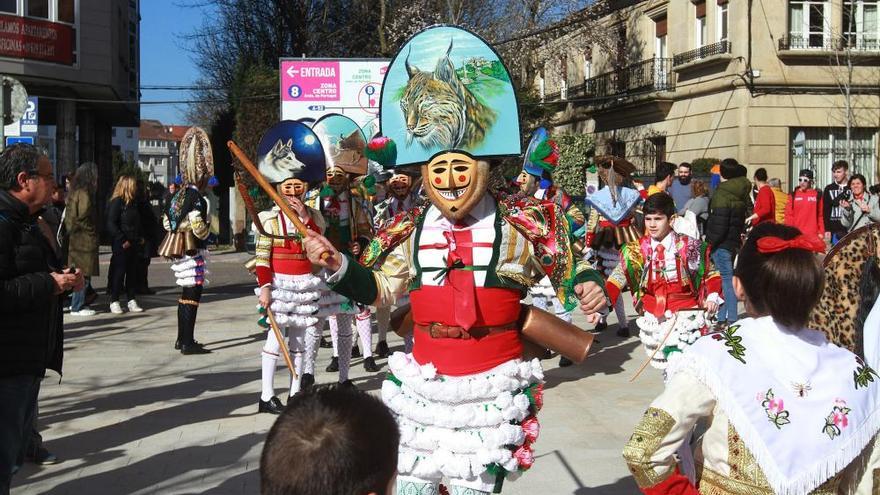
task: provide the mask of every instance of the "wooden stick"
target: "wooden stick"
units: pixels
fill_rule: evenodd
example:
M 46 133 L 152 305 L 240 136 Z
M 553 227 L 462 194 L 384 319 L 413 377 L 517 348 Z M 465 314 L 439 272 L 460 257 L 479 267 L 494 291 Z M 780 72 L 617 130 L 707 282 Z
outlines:
M 303 237 L 307 236 L 309 230 L 302 222 L 299 217 L 275 189 L 262 175 L 242 150 L 231 140 L 226 143 L 231 152 L 244 168 L 254 179 L 261 188 L 293 223 L 297 230 Z M 321 259 L 324 260 L 330 257 L 331 253 L 326 251 L 321 254 Z
M 676 312 L 673 317 L 672 324 L 667 331 L 665 335 L 662 340 L 658 346 L 652 353 L 647 360 L 639 369 L 633 377 L 628 381 L 631 383 L 636 380 L 653 359 L 657 352 L 661 350 L 672 331 L 675 327 L 678 318 L 679 312 Z
M 294 380 L 298 379 L 298 376 L 295 370 L 294 365 L 290 357 L 288 348 L 283 338 L 283 334 L 278 326 L 271 308 L 266 308 L 267 318 L 279 344 L 282 354 L 289 370 Z

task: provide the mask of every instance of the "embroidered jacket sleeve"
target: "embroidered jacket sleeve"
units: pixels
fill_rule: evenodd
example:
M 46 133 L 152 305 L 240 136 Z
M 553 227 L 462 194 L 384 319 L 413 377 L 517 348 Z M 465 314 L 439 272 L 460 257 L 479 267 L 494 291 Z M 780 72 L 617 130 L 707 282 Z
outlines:
M 273 244 L 273 238 L 262 235 L 258 230 L 256 234 L 255 247 L 255 273 L 259 287 L 263 287 L 272 283 L 273 275 L 271 268 L 271 256 Z M 258 213 L 258 219 L 264 231 L 270 234 L 278 235 L 277 211 L 273 209 Z
M 411 248 L 408 239 L 395 246 L 387 255 L 378 267 L 373 269 L 364 266 L 346 254 L 341 268 L 326 280 L 332 290 L 361 304 L 379 306 L 388 306 L 395 303 L 401 295 L 407 292 L 410 273 Z
M 680 471 L 677 464 L 676 452 L 687 440 L 698 420 L 712 415 L 715 405 L 715 399 L 706 387 L 694 377 L 685 373 L 680 373 L 673 376 L 667 384 L 663 393 L 653 401 L 636 427 L 629 441 L 624 448 L 623 456 L 640 490 L 647 495 L 675 494 L 686 495 L 698 495 L 696 488 Z
M 701 305 L 708 301 L 713 301 L 719 304 L 723 302 L 719 295 L 721 292 L 721 278 L 714 265 L 709 254 L 709 248 L 705 242 L 693 241 L 688 244 L 687 258 L 688 257 L 688 271 L 696 276 L 692 277 L 699 283 L 701 288 L 700 294 L 702 296 Z
M 606 280 L 606 291 L 613 305 L 617 300 L 624 288 L 628 284 L 635 300 L 640 299 L 640 288 L 644 264 L 644 259 L 640 250 L 639 241 L 631 241 L 622 246 L 620 253 L 620 261 Z
M 591 208 L 586 224 L 586 232 L 585 243 L 587 247 L 591 246 L 594 238 L 598 229 L 599 219 L 600 221 L 600 216 L 598 212 L 595 208 Z

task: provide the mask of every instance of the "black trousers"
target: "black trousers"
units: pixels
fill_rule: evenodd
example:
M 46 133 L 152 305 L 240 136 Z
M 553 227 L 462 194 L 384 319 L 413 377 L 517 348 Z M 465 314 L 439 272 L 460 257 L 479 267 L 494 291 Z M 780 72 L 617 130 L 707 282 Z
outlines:
M 127 249 L 123 249 L 122 244 L 114 241 L 111 258 L 110 275 L 111 301 L 115 302 L 119 300 L 121 292 L 125 290 L 129 302 L 135 298 L 135 292 L 137 287 L 134 282 L 137 280 L 138 259 L 139 255 L 134 244 Z

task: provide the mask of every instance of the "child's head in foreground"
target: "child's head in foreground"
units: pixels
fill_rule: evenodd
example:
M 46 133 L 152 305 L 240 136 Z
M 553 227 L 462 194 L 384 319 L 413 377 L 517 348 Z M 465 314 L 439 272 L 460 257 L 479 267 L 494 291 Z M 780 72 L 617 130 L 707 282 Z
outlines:
M 752 317 L 771 315 L 777 323 L 792 329 L 805 327 L 810 313 L 821 297 L 824 285 L 824 273 L 817 254 L 824 251 L 824 243 L 815 236 L 803 235 L 797 228 L 773 223 L 765 223 L 757 226 L 752 230 L 739 255 L 733 281 L 738 298 L 746 301 L 746 310 Z
M 262 495 L 384 495 L 392 493 L 397 465 L 399 434 L 397 424 L 390 411 L 378 398 L 350 387 L 320 387 L 294 396 L 271 429 L 264 446 L 260 462 L 261 490 Z

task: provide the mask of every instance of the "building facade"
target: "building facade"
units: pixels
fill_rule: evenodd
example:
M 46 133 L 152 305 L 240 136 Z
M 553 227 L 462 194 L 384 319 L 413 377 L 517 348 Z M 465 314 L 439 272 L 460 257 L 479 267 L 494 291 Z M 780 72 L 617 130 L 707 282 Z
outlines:
M 119 153 L 123 160 L 127 163 L 137 164 L 139 162 L 138 158 L 139 154 L 139 127 L 113 127 L 111 130 L 111 143 L 113 151 Z
M 142 120 L 137 133 L 138 137 L 137 156 L 137 163 L 140 169 L 149 173 L 149 180 L 166 186 L 173 181 L 179 172 L 179 145 L 189 126 L 165 125 L 156 120 Z
M 801 168 L 814 169 L 818 186 L 829 183 L 831 162 L 847 158 L 852 170 L 864 174 L 870 183 L 878 183 L 878 128 L 880 124 L 880 24 L 878 20 L 878 0 L 628 0 L 612 1 L 600 20 L 604 37 L 573 53 L 564 37 L 545 46 L 548 60 L 562 60 L 545 69 L 537 84 L 546 102 L 559 102 L 554 120 L 557 132 L 594 132 L 598 153 L 611 153 L 626 157 L 649 175 L 658 161 L 684 162 L 700 158 L 736 158 L 752 170 L 764 166 L 772 177 L 780 177 L 789 189 Z
M 111 128 L 115 126 L 137 126 L 139 119 L 139 0 L 0 0 L 0 73 L 16 78 L 25 86 L 29 95 L 39 97 L 39 122 L 41 128 L 54 128 L 53 138 L 38 136 L 39 141 L 54 145 L 55 168 L 59 176 L 73 171 L 80 162 L 94 161 L 99 169 L 98 201 L 108 196 L 113 185 Z

